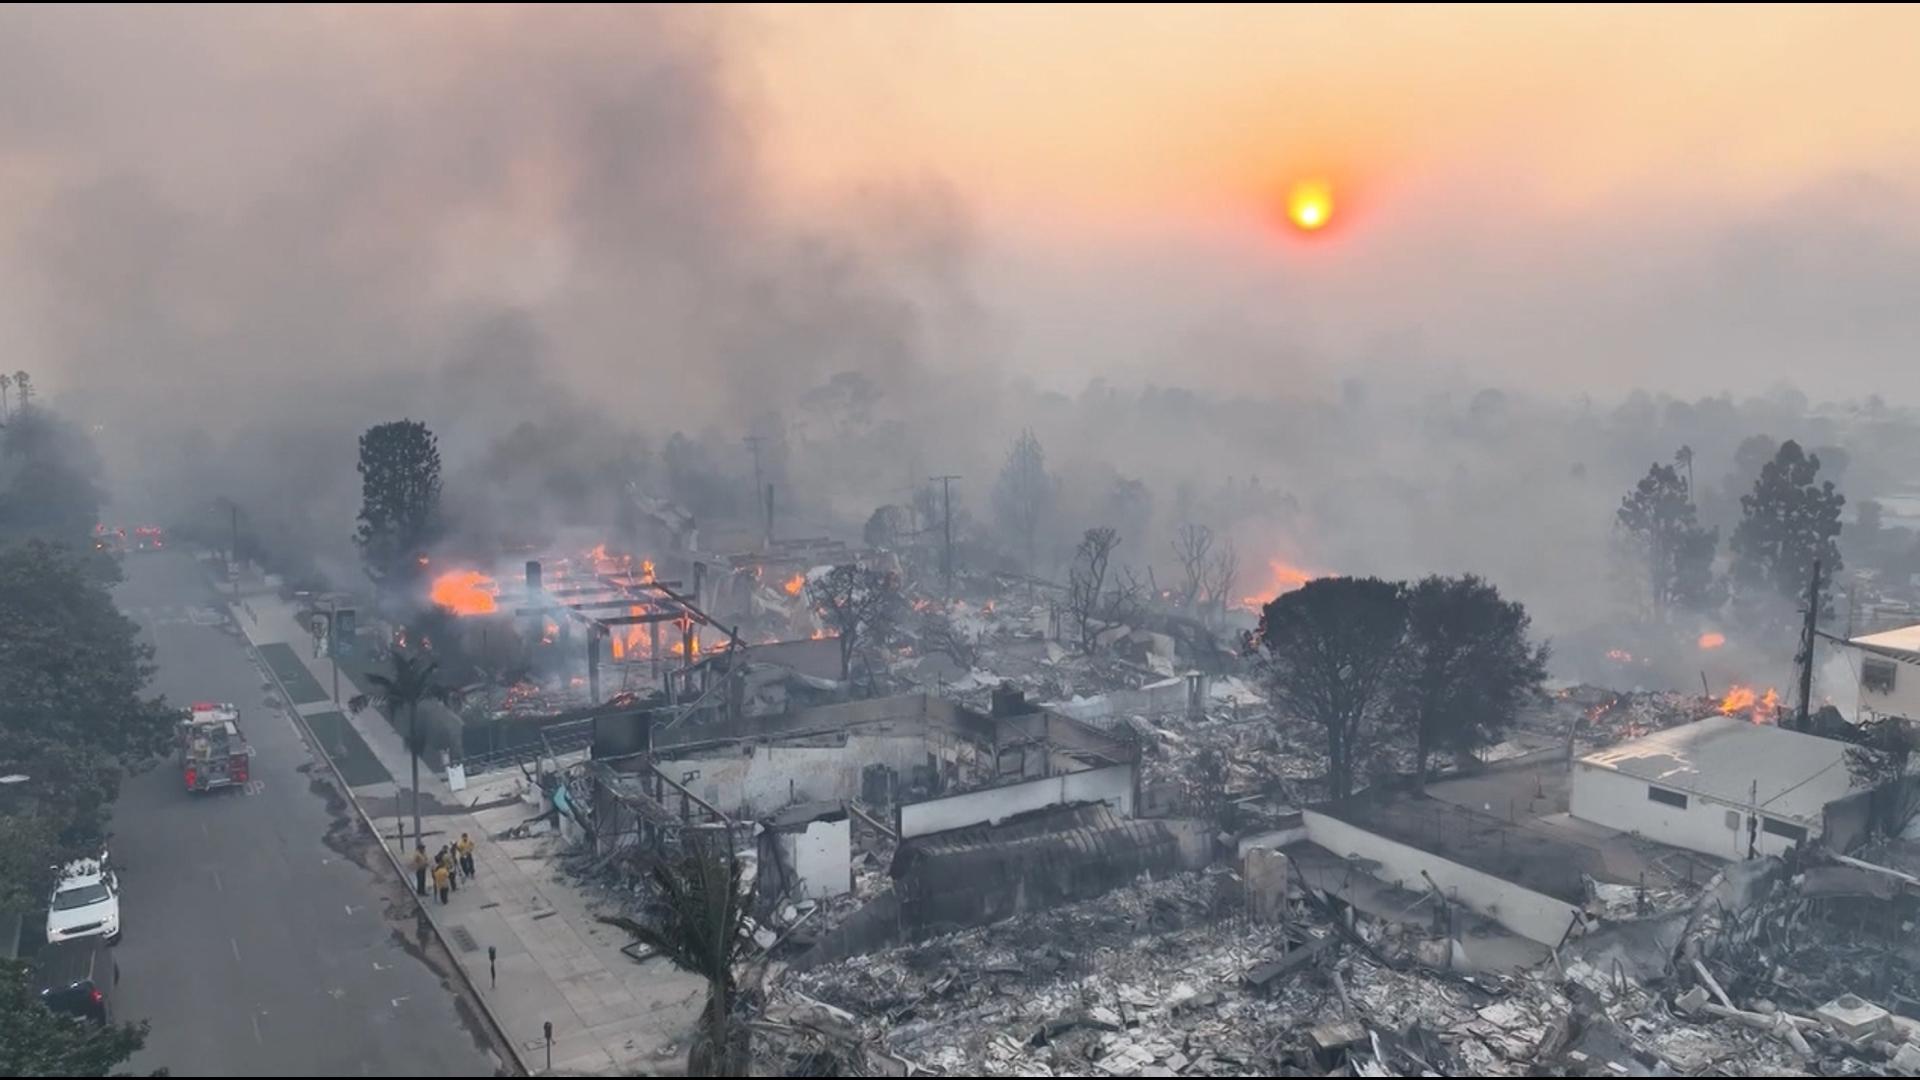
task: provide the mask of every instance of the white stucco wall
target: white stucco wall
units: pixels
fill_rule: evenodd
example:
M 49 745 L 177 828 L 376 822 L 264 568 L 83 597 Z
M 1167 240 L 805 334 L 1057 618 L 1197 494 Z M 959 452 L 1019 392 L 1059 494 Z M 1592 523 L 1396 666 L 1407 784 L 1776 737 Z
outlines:
M 1649 781 L 1576 760 L 1573 767 L 1569 811 L 1575 817 L 1661 843 L 1727 859 L 1744 859 L 1748 851 L 1746 808 L 1682 791 L 1689 801 L 1685 810 L 1648 798 Z M 1793 845 L 1789 839 L 1760 830 L 1756 839 L 1759 853 L 1778 856 Z M 1809 842 L 1818 838 L 1820 827 L 1808 826 Z M 1730 810 L 1734 815 L 1734 827 L 1728 825 Z
M 851 839 L 850 820 L 844 817 L 836 821 L 813 821 L 804 832 L 783 833 L 780 837 L 784 849 L 782 853 L 797 880 L 795 895 L 816 899 L 825 899 L 849 893 L 851 889 Z
M 1309 840 L 1340 857 L 1357 856 L 1380 864 L 1375 874 L 1382 880 L 1416 892 L 1428 892 L 1422 869 L 1450 897 L 1523 937 L 1551 946 L 1559 944 L 1577 912 L 1574 905 L 1368 831 L 1318 811 L 1306 810 L 1303 815 Z
M 1002 820 L 1013 815 L 1063 803 L 1101 801 L 1108 803 L 1122 817 L 1133 817 L 1133 766 L 1124 764 L 1071 773 L 955 795 L 901 806 L 899 812 L 901 839 Z
M 677 782 L 690 771 L 700 775 L 685 782 L 688 789 L 726 813 L 755 818 L 800 801 L 846 801 L 860 796 L 863 769 L 872 764 L 885 764 L 904 774 L 915 766 L 927 764 L 930 749 L 925 736 L 915 733 L 883 736 L 850 736 L 844 746 L 773 746 L 747 743 L 720 753 L 672 758 L 658 763 L 661 771 Z

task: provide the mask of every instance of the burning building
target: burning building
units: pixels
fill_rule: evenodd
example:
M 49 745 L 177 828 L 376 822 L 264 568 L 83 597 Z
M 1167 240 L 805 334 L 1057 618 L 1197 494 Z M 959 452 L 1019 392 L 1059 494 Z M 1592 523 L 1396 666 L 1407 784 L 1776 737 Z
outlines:
M 496 577 L 474 568 L 447 569 L 433 578 L 427 595 L 435 605 L 460 621 L 468 640 L 477 637 L 495 651 L 520 649 L 557 656 L 555 663 L 527 663 L 531 668 L 551 668 L 570 683 L 576 665 L 568 654 L 580 649 L 589 702 L 600 701 L 602 665 L 613 665 L 626 676 L 631 665 L 646 664 L 669 699 L 698 689 L 687 674 L 698 658 L 743 647 L 735 633 L 708 616 L 695 600 L 700 578 L 697 562 L 694 587 L 683 591 L 681 581 L 660 579 L 650 558 L 612 552 L 603 544 L 577 555 L 526 561 L 523 587 L 504 591 Z M 488 667 L 508 668 L 496 658 Z

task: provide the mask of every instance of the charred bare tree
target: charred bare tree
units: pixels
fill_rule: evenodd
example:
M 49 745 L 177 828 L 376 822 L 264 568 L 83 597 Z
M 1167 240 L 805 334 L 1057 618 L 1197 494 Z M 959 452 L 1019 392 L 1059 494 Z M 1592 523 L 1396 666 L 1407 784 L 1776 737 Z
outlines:
M 926 613 L 921 620 L 919 635 L 922 649 L 928 653 L 944 654 L 963 668 L 972 668 L 978 657 L 978 649 L 960 628 L 956 627 L 945 612 L 934 610 Z
M 1180 608 L 1194 612 L 1205 621 L 1215 619 L 1228 602 L 1238 571 L 1238 554 L 1230 538 L 1219 540 L 1209 526 L 1191 522 L 1183 525 L 1173 542 L 1173 549 L 1181 565 L 1183 576 L 1175 600 Z
M 1390 702 L 1405 636 L 1408 605 L 1404 585 L 1373 578 L 1330 577 L 1312 580 L 1266 604 L 1258 628 L 1248 636 L 1248 651 L 1260 653 L 1262 671 L 1279 719 L 1300 719 L 1322 727 L 1327 737 L 1327 782 L 1333 799 L 1351 795 L 1356 764 L 1363 761 L 1373 735 Z
M 1206 571 L 1214 541 L 1214 534 L 1207 525 L 1189 522 L 1182 525 L 1172 543 L 1173 550 L 1182 568 L 1183 578 L 1175 598 L 1178 607 L 1189 610 L 1195 609 L 1202 601 L 1206 585 Z
M 1204 609 L 1213 620 L 1222 617 L 1230 600 L 1238 573 L 1239 561 L 1236 547 L 1229 537 L 1220 543 L 1210 559 L 1205 561 L 1202 571 L 1202 585 L 1204 596 Z
M 1027 429 L 1014 443 L 993 490 L 993 507 L 1000 524 L 1021 547 L 1025 559 L 1024 568 L 1028 574 L 1034 573 L 1039 529 L 1053 506 L 1057 485 L 1055 479 L 1047 472 L 1044 451 L 1034 433 Z
M 850 563 L 837 566 L 807 584 L 808 598 L 828 630 L 837 635 L 841 662 L 841 678 L 844 682 L 851 677 L 853 659 L 865 639 L 883 640 L 891 628 L 900 605 L 899 582 L 891 572 L 875 568 L 865 568 Z
M 1067 604 L 1077 643 L 1082 652 L 1091 655 L 1101 632 L 1136 619 L 1142 612 L 1140 583 L 1128 571 L 1113 572 L 1110 558 L 1122 539 L 1114 528 L 1104 526 L 1086 530 L 1077 548 L 1069 576 Z

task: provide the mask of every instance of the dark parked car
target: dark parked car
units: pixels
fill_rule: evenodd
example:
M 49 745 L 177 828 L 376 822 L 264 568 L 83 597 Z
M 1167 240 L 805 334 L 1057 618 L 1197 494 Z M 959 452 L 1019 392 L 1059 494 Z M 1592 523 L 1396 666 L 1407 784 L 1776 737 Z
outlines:
M 34 961 L 43 1000 L 52 1011 L 105 1023 L 111 1020 L 113 991 L 119 979 L 118 967 L 103 938 L 95 936 L 50 943 L 40 950 Z

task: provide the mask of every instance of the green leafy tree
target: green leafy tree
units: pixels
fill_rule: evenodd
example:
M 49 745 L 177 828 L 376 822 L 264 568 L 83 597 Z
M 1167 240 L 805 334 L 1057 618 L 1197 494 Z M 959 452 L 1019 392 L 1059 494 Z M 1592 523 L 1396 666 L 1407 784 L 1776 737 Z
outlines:
M 1792 439 L 1780 445 L 1773 458 L 1762 467 L 1751 493 L 1741 498 L 1743 516 L 1729 540 L 1733 557 L 1731 572 L 1736 588 L 1746 598 L 1777 597 L 1793 600 L 1805 595 L 1816 559 L 1821 563 L 1824 582 L 1831 582 L 1843 568 L 1837 540 L 1842 528 L 1841 513 L 1845 500 L 1831 481 L 1819 481 L 1820 457 L 1806 454 Z M 1830 592 L 1823 586 L 1822 608 Z
M 104 499 L 100 486 L 102 464 L 91 442 L 79 428 L 44 408 L 20 409 L 0 437 L 0 544 L 34 537 L 80 547 L 88 542 Z
M 680 857 L 657 861 L 649 870 L 654 893 L 642 919 L 602 916 L 602 921 L 622 929 L 682 970 L 706 980 L 708 989 L 702 1016 L 702 1033 L 689 1048 L 687 1071 L 692 1076 L 749 1076 L 749 1042 L 747 1025 L 734 1017 L 738 996 L 740 964 L 750 942 L 740 864 L 727 852 L 716 849 L 715 843 L 695 843 Z
M 419 801 L 419 759 L 425 747 L 424 734 L 419 727 L 419 709 L 423 703 L 434 702 L 456 708 L 460 696 L 457 690 L 441 683 L 435 677 L 439 662 L 420 656 L 410 656 L 397 650 L 391 655 L 391 674 L 371 673 L 365 677 L 376 687 L 374 694 L 353 696 L 348 703 L 350 711 L 357 713 L 371 705 L 381 708 L 394 718 L 404 711 L 407 719 L 406 740 L 410 755 L 413 829 L 415 838 L 421 837 L 421 817 Z
M 441 486 L 441 463 L 436 438 L 422 422 L 403 420 L 373 426 L 360 437 L 358 471 L 362 478 L 363 498 L 356 541 L 371 572 L 382 582 L 402 582 L 417 572 L 418 560 L 433 539 L 438 525 Z
M 179 714 L 159 699 L 142 696 L 152 672 L 151 647 L 137 641 L 137 626 L 118 612 L 107 589 L 93 576 L 90 558 L 72 549 L 35 540 L 0 550 L 0 773 L 27 775 L 26 782 L 8 785 L 0 813 L 34 819 L 34 825 L 0 833 L 1 859 L 28 872 L 29 876 L 0 876 L 0 893 L 38 898 L 48 884 L 45 867 L 98 849 L 105 837 L 108 807 L 117 795 L 123 771 L 145 764 L 170 744 Z
M 1375 578 L 1327 577 L 1314 580 L 1265 604 L 1257 629 L 1249 635 L 1248 645 L 1259 654 L 1262 673 L 1279 717 L 1300 719 L 1322 727 L 1326 735 L 1330 795 L 1337 799 L 1351 794 L 1357 764 L 1363 762 L 1395 689 L 1407 621 L 1407 600 L 1404 585 Z
M 1530 619 L 1521 603 L 1503 600 L 1497 588 L 1474 575 L 1453 578 L 1429 576 L 1407 590 L 1407 640 L 1395 694 L 1397 711 L 1413 731 L 1419 782 L 1423 789 L 1430 755 L 1436 751 L 1466 752 L 1497 742 L 1525 704 L 1539 697 L 1547 672 L 1549 648 L 1529 641 Z
M 992 495 L 994 512 L 1001 526 L 1023 551 L 1027 573 L 1034 572 L 1038 534 L 1053 507 L 1058 483 L 1047 471 L 1044 450 L 1033 432 L 1026 429 L 1016 440 L 998 477 Z
M 1615 519 L 1629 535 L 1648 575 L 1649 596 L 1653 610 L 1664 618 L 1677 609 L 1704 611 L 1713 605 L 1712 564 L 1718 541 L 1718 531 L 1698 525 L 1689 483 L 1676 467 L 1655 463 L 1622 502 Z
M 99 1077 L 132 1075 L 113 1071 L 143 1046 L 148 1032 L 148 1024 L 100 1024 L 51 1012 L 39 999 L 27 966 L 13 961 L 0 961 L 0 1077 Z M 165 1076 L 164 1069 L 151 1075 Z

